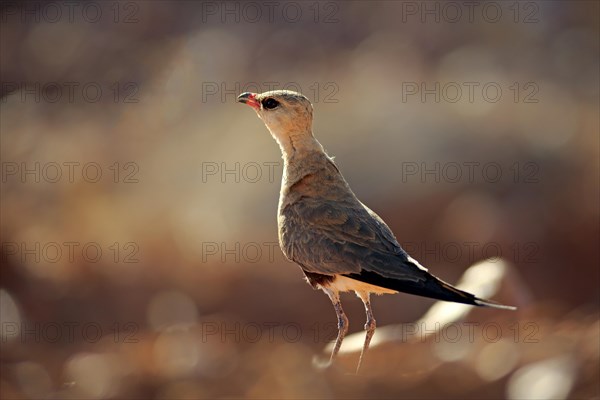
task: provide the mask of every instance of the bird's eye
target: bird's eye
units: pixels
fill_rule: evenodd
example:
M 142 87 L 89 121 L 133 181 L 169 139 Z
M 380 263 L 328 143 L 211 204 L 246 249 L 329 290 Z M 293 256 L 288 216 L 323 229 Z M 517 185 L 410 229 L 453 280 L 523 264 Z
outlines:
M 273 109 L 279 106 L 279 102 L 272 98 L 268 98 L 264 100 L 263 100 L 262 104 L 265 109 Z

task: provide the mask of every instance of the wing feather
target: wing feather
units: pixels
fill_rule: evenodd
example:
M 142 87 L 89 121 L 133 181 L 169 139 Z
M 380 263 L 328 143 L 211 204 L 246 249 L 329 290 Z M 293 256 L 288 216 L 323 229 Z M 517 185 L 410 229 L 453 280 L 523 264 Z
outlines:
M 306 196 L 298 196 L 294 202 L 288 204 L 280 210 L 280 237 L 282 249 L 288 258 L 301 265 L 306 271 L 323 274 L 358 274 L 362 271 L 370 271 L 387 278 L 406 280 L 415 282 L 426 280 L 425 269 L 413 263 L 407 254 L 401 247 L 389 228 L 378 215 L 365 206 L 354 195 L 334 199 Z

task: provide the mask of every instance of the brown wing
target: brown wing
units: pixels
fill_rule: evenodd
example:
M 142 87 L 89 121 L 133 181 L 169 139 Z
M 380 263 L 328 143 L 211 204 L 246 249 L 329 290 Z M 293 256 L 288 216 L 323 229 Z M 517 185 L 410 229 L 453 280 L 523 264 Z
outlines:
M 412 262 L 398 243 L 393 234 L 382 219 L 352 196 L 348 196 L 343 199 L 332 200 L 309 197 L 300 197 L 294 202 L 286 205 L 280 212 L 280 237 L 282 248 L 287 257 L 301 265 L 304 270 L 315 273 L 326 274 L 359 274 L 363 271 L 373 272 L 387 278 L 414 281 L 424 281 L 427 273 Z

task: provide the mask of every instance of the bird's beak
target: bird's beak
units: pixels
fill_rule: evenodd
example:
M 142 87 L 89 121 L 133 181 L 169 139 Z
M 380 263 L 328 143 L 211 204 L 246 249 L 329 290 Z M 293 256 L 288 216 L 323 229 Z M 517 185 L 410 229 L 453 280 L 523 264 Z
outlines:
M 257 94 L 249 92 L 246 92 L 241 94 L 237 97 L 238 102 L 244 103 L 250 106 L 256 110 L 260 109 L 260 103 L 256 98 Z

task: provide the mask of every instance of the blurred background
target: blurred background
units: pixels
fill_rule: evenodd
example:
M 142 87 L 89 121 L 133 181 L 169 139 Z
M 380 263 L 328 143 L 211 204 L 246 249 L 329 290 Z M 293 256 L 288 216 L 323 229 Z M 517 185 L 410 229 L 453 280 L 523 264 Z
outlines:
M 599 3 L 586 1 L 520 2 L 236 2 L 155 1 L 139 2 L 33 2 L 1 2 L 0 11 L 1 144 L 0 395 L 7 399 L 42 398 L 511 398 L 599 398 L 600 321 L 599 316 Z M 238 93 L 283 88 L 302 91 L 315 107 L 314 133 L 337 163 L 359 198 L 385 219 L 407 251 L 443 280 L 456 283 L 470 266 L 485 259 L 502 269 L 489 293 L 498 301 L 519 306 L 516 312 L 478 309 L 450 320 L 453 331 L 438 329 L 433 318 L 421 318 L 435 302 L 403 294 L 372 299 L 378 326 L 407 333 L 373 345 L 359 376 L 351 375 L 359 355 L 348 347 L 335 367 L 325 371 L 315 369 L 313 357 L 327 357 L 326 345 L 335 337 L 335 313 L 327 297 L 306 284 L 300 269 L 283 257 L 277 245 L 276 212 L 282 169 L 280 150 L 252 109 L 235 102 Z M 352 333 L 362 334 L 365 317 L 361 302 L 351 294 L 342 297 Z

